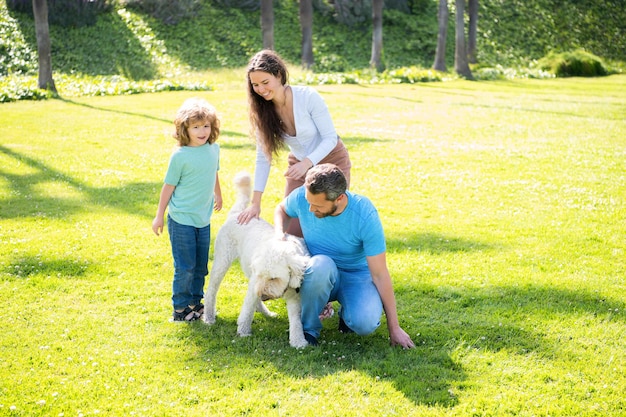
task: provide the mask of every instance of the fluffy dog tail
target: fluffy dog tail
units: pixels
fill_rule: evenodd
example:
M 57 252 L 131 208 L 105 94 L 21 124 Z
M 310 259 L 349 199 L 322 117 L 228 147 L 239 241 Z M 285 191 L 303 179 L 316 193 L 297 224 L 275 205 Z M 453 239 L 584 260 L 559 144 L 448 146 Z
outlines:
M 251 197 L 251 177 L 249 173 L 242 171 L 235 175 L 234 182 L 236 190 L 236 199 L 235 203 L 231 209 L 229 213 L 238 213 L 246 209 L 249 204 Z

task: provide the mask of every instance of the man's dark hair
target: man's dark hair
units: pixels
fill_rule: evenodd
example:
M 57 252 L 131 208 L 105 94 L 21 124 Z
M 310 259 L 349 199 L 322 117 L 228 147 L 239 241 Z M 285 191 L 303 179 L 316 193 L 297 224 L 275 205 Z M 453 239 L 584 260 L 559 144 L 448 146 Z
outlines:
M 335 201 L 338 197 L 346 192 L 347 186 L 347 181 L 342 171 L 335 164 L 321 164 L 313 167 L 307 172 L 304 185 L 311 194 L 317 194 L 324 193 L 327 201 Z

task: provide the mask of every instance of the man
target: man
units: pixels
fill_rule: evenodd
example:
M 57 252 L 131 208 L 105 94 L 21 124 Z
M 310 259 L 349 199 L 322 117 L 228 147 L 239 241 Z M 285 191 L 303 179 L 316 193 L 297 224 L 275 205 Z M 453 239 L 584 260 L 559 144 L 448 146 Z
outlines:
M 321 320 L 328 302 L 337 301 L 342 305 L 339 314 L 339 331 L 366 335 L 374 332 L 379 325 L 383 308 L 386 315 L 391 344 L 413 349 L 414 344 L 410 337 L 399 325 L 394 292 L 386 261 L 386 245 L 382 225 L 376 209 L 368 198 L 347 191 L 346 177 L 337 166 L 330 164 L 321 164 L 309 169 L 303 186 L 293 191 L 275 210 L 274 221 L 277 236 L 282 238 L 291 218 L 299 218 L 304 239 L 312 255 L 301 288 L 303 330 L 309 344 L 316 345 L 322 326 Z

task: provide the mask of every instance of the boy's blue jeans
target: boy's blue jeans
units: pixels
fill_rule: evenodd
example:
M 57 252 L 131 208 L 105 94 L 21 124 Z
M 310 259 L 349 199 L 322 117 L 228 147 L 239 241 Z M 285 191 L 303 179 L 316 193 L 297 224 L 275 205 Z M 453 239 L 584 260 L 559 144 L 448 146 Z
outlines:
M 383 308 L 379 293 L 372 280 L 369 270 L 349 271 L 339 270 L 333 260 L 325 255 L 315 255 L 311 259 L 307 267 L 300 290 L 302 306 L 302 315 L 303 331 L 315 337 L 319 337 L 322 325 L 319 315 L 329 301 L 337 301 L 342 305 L 339 314 L 349 328 L 359 335 L 366 335 L 375 331 L 379 326 Z
M 174 309 L 180 310 L 190 305 L 198 305 L 203 297 L 203 290 L 205 282 L 205 278 L 208 273 L 208 264 L 210 240 L 210 225 L 202 228 L 198 228 L 177 223 L 168 215 L 167 225 L 171 244 L 174 263 L 174 275 L 172 291 L 172 300 Z

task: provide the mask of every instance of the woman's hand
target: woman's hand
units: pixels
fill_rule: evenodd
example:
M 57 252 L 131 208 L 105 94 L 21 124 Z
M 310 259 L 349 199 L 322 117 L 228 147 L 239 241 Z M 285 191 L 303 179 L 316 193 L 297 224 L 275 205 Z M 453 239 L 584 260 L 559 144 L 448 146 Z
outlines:
M 259 219 L 261 209 L 259 205 L 251 205 L 240 213 L 237 218 L 237 223 L 243 225 L 247 224 L 253 219 Z
M 307 158 L 303 160 L 290 166 L 287 170 L 284 175 L 285 177 L 290 178 L 297 180 L 304 178 L 307 172 L 314 164 Z

